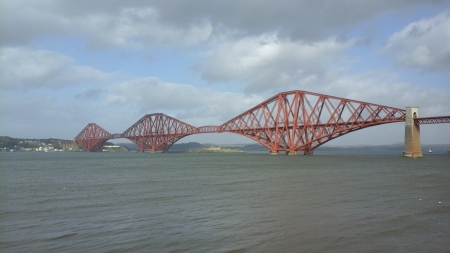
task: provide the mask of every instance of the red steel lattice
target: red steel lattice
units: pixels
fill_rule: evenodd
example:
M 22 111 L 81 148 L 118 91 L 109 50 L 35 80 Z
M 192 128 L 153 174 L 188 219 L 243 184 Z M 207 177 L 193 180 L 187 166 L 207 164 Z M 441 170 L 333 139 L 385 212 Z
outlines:
M 126 138 L 132 141 L 137 147 L 139 151 L 149 150 L 152 151 L 160 150 L 167 151 L 175 142 L 184 137 L 198 132 L 197 128 L 183 122 L 161 113 L 155 113 L 146 115 L 133 125 L 122 134 L 122 138 Z
M 99 150 L 106 140 L 116 138 L 126 138 L 134 142 L 140 151 L 148 150 L 152 151 L 161 150 L 166 151 L 178 140 L 188 135 L 200 133 L 215 133 L 228 132 L 242 135 L 257 141 L 272 151 L 303 151 L 308 154 L 324 143 L 348 133 L 372 126 L 396 122 L 403 122 L 405 118 L 405 110 L 396 108 L 309 92 L 296 90 L 297 91 L 282 92 L 243 113 L 219 126 L 205 126 L 197 128 L 188 124 L 161 113 L 150 114 L 146 115 L 121 134 L 112 135 L 94 123 L 89 124 L 75 137 L 76 141 L 82 145 L 85 150 L 94 151 Z M 442 116 L 438 117 L 418 118 L 414 122 L 421 124 L 450 123 L 450 116 Z
M 415 118 L 414 121 L 417 124 L 433 124 L 446 123 L 450 123 L 450 116 L 436 116 L 434 117 L 429 117 Z
M 218 126 L 204 126 L 196 128 L 198 129 L 198 133 L 217 133 L 218 131 Z
M 405 111 L 401 109 L 320 94 L 303 91 L 282 92 L 234 118 L 220 126 L 220 131 L 234 133 L 246 136 L 260 143 L 272 151 L 302 151 L 309 153 L 319 146 L 333 139 L 353 131 L 377 125 L 395 122 L 403 122 L 405 118 Z
M 84 150 L 91 151 L 98 151 L 107 140 L 113 138 L 113 136 L 108 132 L 96 124 L 94 123 L 90 123 L 75 137 L 75 141 L 81 144 L 82 145 Z

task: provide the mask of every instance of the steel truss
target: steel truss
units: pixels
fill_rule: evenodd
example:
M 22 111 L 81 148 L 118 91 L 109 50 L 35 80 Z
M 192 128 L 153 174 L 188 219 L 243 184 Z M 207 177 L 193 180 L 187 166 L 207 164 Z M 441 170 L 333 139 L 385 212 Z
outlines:
M 108 140 L 112 138 L 114 136 L 96 124 L 94 123 L 90 123 L 75 137 L 75 141 L 81 144 L 84 150 L 91 151 L 99 151 L 103 144 Z
M 434 116 L 436 117 L 431 117 L 415 118 L 414 121 L 417 124 L 433 124 L 446 123 L 450 123 L 450 116 Z
M 140 151 L 148 150 L 153 151 L 161 150 L 166 151 L 178 140 L 189 135 L 201 133 L 216 133 L 227 132 L 242 135 L 257 141 L 273 152 L 284 151 L 303 151 L 308 154 L 324 143 L 348 133 L 361 129 L 377 125 L 396 122 L 403 122 L 405 118 L 405 110 L 396 108 L 331 96 L 309 92 L 296 90 L 296 91 L 283 92 L 276 95 L 219 126 L 205 126 L 197 128 L 188 124 L 161 113 L 150 114 L 146 115 L 121 134 L 111 134 L 95 124 L 88 124 L 75 139 L 84 149 L 93 151 L 100 149 L 104 142 L 113 138 L 126 138 L 134 142 Z
M 218 130 L 218 126 L 204 126 L 196 128 L 198 129 L 198 133 L 216 133 L 220 132 Z
M 147 114 L 121 134 L 122 138 L 126 138 L 132 141 L 137 146 L 139 151 L 149 150 L 154 152 L 158 150 L 167 151 L 175 142 L 184 137 L 193 134 L 198 133 L 198 129 L 195 127 L 161 113 L 157 113 L 153 114 Z
M 397 122 L 403 122 L 405 118 L 405 111 L 401 109 L 320 94 L 303 91 L 292 91 L 281 93 L 263 102 L 220 126 L 220 131 L 234 133 L 246 136 L 260 143 L 273 152 L 284 151 L 302 151 L 310 153 L 319 146 L 331 140 L 350 132 L 376 125 Z

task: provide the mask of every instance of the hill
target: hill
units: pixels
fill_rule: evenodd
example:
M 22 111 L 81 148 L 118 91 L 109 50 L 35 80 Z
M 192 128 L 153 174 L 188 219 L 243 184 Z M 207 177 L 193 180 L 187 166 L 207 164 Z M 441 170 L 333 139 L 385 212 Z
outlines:
M 51 138 L 47 139 L 28 139 L 14 138 L 6 136 L 0 136 L 0 150 L 5 151 L 11 150 L 32 151 L 37 151 L 35 150 L 41 151 L 58 150 L 62 149 L 61 142 L 63 140 Z

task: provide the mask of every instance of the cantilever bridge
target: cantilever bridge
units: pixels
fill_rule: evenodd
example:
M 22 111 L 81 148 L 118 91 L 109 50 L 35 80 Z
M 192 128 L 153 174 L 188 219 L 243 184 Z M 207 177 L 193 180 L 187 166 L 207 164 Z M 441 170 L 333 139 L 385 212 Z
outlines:
M 112 134 L 94 123 L 90 123 L 75 137 L 75 141 L 81 144 L 86 151 L 98 151 L 107 140 L 117 138 L 126 138 L 134 142 L 140 152 L 147 151 L 153 152 L 160 151 L 166 152 L 176 142 L 182 138 L 193 134 L 210 133 L 233 133 L 245 136 L 265 146 L 272 154 L 276 154 L 280 151 L 284 151 L 288 154 L 295 154 L 300 151 L 311 155 L 314 149 L 331 140 L 354 131 L 373 126 L 390 123 L 404 122 L 407 117 L 405 110 L 397 108 L 348 99 L 304 91 L 296 90 L 295 91 L 283 92 L 276 95 L 219 126 L 208 126 L 196 127 L 161 113 L 147 114 L 121 134 Z M 417 124 L 450 123 L 450 116 L 419 118 L 415 116 L 413 121 Z

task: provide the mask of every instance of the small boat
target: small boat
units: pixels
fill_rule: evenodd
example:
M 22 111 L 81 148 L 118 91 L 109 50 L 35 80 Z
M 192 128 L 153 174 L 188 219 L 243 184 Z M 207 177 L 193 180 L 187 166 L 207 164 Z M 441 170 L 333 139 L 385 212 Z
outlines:
M 432 153 L 433 152 L 431 148 L 428 150 L 428 153 Z

